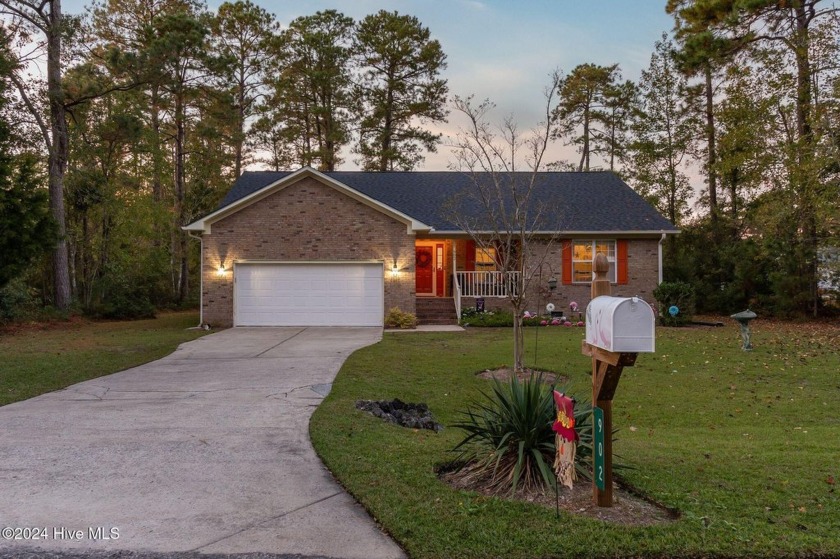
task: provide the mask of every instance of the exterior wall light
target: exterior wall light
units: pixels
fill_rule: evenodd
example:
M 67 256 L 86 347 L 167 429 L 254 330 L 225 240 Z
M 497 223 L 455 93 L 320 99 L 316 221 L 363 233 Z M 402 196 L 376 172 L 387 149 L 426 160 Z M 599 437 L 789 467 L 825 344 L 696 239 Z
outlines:
M 218 267 L 217 272 L 216 272 L 218 277 L 224 277 L 226 273 L 226 271 L 225 267 L 223 264 Z
M 391 268 L 391 277 L 397 277 L 399 274 L 399 269 L 396 264 Z
M 553 292 L 557 287 L 558 280 L 553 276 L 548 280 L 548 284 L 549 290 Z

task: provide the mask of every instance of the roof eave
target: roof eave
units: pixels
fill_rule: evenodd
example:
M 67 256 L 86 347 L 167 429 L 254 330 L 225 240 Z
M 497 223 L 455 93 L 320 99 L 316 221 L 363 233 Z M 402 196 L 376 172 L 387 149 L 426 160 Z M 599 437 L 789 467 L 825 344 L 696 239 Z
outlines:
M 182 230 L 209 234 L 213 223 L 222 219 L 250 205 L 303 178 L 311 177 L 346 194 L 360 202 L 406 224 L 408 234 L 424 233 L 434 231 L 432 227 L 361 192 L 310 167 L 304 167 L 259 189 L 183 227 Z
M 537 231 L 526 231 L 530 235 L 576 236 L 611 236 L 634 237 L 657 237 L 663 235 L 676 235 L 682 232 L 678 229 L 669 229 L 667 230 L 641 230 L 637 231 L 629 230 L 600 230 L 578 231 L 568 231 L 564 230 L 552 231 L 539 230 Z M 461 230 L 434 230 L 429 233 L 435 236 L 470 235 L 488 235 L 497 234 L 498 231 L 489 230 L 468 232 Z

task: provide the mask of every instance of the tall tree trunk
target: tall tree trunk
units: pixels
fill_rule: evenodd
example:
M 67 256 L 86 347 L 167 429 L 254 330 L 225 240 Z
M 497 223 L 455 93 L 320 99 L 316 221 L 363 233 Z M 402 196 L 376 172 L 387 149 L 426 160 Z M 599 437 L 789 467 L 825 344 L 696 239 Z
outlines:
M 61 51 L 62 19 L 60 0 L 52 0 L 50 4 L 49 25 L 47 29 L 47 81 L 52 142 L 49 158 L 49 187 L 50 209 L 57 226 L 58 241 L 52 255 L 55 306 L 60 309 L 67 309 L 71 302 L 66 221 L 64 198 L 64 177 L 67 165 L 68 153 L 68 133 L 62 85 Z
M 707 147 L 708 151 L 707 168 L 708 178 L 710 214 L 715 238 L 717 238 L 718 206 L 717 193 L 716 148 L 713 88 L 711 63 L 706 63 L 704 70 L 705 76 L 705 102 Z
M 175 97 L 175 121 L 176 127 L 175 150 L 175 157 L 176 231 L 176 253 L 178 257 L 178 302 L 182 303 L 188 296 L 189 285 L 188 278 L 188 251 L 186 235 L 180 228 L 185 222 L 185 135 L 185 111 L 183 95 L 180 91 Z
M 589 112 L 589 106 L 587 105 L 584 110 L 583 125 L 583 145 L 580 163 L 579 164 L 578 171 L 589 171 L 589 129 L 590 125 L 589 120 L 590 119 Z
M 334 171 L 336 163 L 336 148 L 334 134 L 335 136 L 335 122 L 333 116 L 333 109 L 332 96 L 327 92 L 323 98 L 324 114 L 324 133 L 325 143 L 324 154 L 322 158 L 322 164 L 325 171 Z
M 161 127 L 159 111 L 160 97 L 159 87 L 153 84 L 150 95 L 150 111 L 151 125 L 153 133 L 152 148 L 152 186 L 153 200 L 156 202 L 161 202 L 163 198 L 163 189 L 161 143 Z
M 812 99 L 811 68 L 809 54 L 810 41 L 809 30 L 810 17 L 807 8 L 800 3 L 795 7 L 796 19 L 796 31 L 794 43 L 797 72 L 797 95 L 796 110 L 799 151 L 799 169 L 797 183 L 802 220 L 801 226 L 803 238 L 805 279 L 810 294 L 813 317 L 817 317 L 819 309 L 818 276 L 818 266 L 817 257 L 819 245 L 814 190 L 816 183 L 814 164 L 814 140 L 811 119 Z
M 393 87 L 392 85 L 393 77 L 389 75 L 388 85 L 387 100 L 385 110 L 385 120 L 382 137 L 379 171 L 384 172 L 389 170 L 388 167 L 390 157 L 389 154 L 391 147 L 393 122 L 392 117 L 394 98 Z
M 235 160 L 234 162 L 235 170 L 234 180 L 240 176 L 242 169 L 243 152 L 245 121 L 245 92 L 246 84 L 243 72 L 240 68 L 240 73 L 238 86 L 237 111 L 236 136 L 234 140 Z
M 613 109 L 612 114 L 610 126 L 610 171 L 614 173 L 614 168 L 616 148 L 616 126 L 617 128 L 615 109 Z
M 731 206 L 730 210 L 731 226 L 731 231 L 730 233 L 733 241 L 737 241 L 740 235 L 737 224 L 739 211 L 738 200 L 739 168 L 735 166 L 730 173 L 730 188 Z

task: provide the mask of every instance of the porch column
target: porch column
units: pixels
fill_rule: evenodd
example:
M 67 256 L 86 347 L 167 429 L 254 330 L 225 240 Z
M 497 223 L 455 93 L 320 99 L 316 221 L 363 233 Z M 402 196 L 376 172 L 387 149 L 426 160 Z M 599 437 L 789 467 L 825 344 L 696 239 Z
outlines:
M 452 287 L 452 294 L 456 310 L 456 316 L 460 322 L 461 316 L 461 291 L 457 276 L 457 256 L 456 247 L 457 241 L 453 238 L 452 245 L 452 276 L 453 280 Z
M 457 270 L 456 265 L 457 267 L 456 248 L 456 240 L 453 239 L 452 244 L 452 261 L 453 265 L 452 267 L 453 273 L 453 277 L 455 276 L 454 275 Z

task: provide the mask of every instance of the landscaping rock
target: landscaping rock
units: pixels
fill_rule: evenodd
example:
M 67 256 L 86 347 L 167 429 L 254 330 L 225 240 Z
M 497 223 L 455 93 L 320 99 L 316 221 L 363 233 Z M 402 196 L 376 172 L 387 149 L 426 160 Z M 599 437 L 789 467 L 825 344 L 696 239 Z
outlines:
M 444 427 L 435 421 L 426 403 L 405 403 L 398 399 L 390 401 L 382 401 L 360 400 L 356 402 L 356 408 L 362 410 L 387 421 L 405 427 L 415 429 L 427 429 L 437 431 L 441 431 Z

